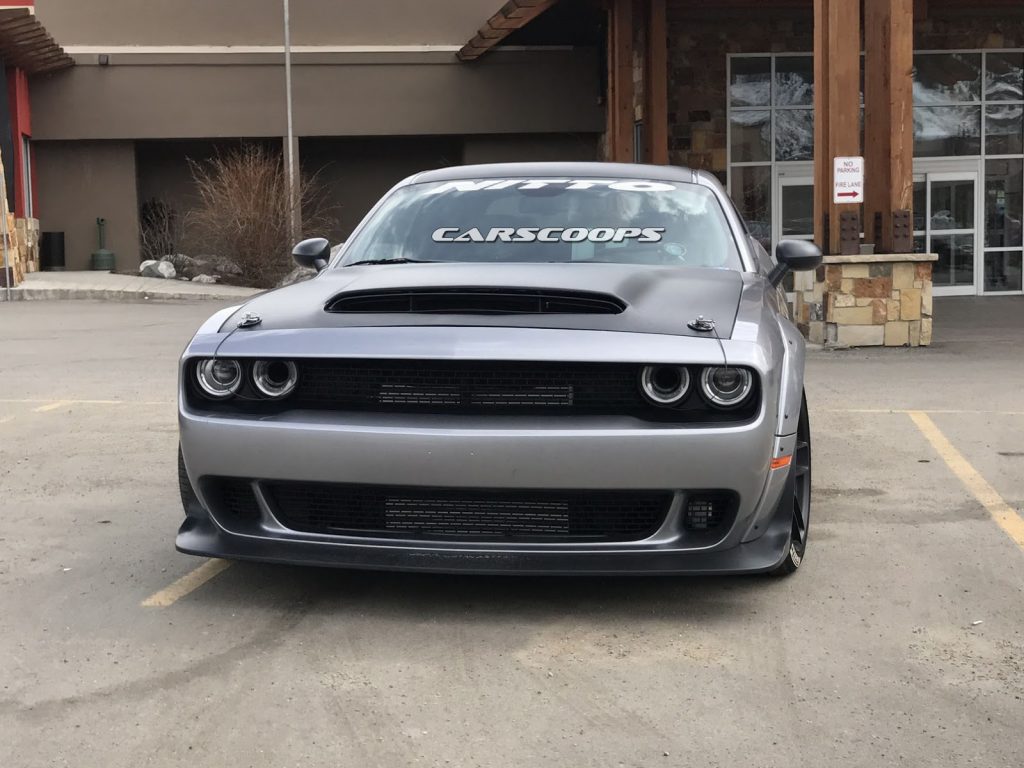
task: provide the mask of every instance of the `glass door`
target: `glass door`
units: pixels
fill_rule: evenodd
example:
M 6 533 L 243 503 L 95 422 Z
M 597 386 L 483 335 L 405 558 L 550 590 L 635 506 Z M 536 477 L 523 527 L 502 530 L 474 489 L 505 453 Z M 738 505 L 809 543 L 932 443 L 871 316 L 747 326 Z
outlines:
M 814 240 L 813 168 L 794 168 L 779 172 L 776 184 L 776 202 L 772 236 L 773 246 L 783 239 Z M 800 273 L 788 272 L 784 279 L 784 287 L 791 303 L 796 300 L 792 292 L 798 289 L 803 290 L 813 286 L 814 273 Z
M 981 282 L 978 275 L 980 268 L 979 254 L 978 171 L 927 173 L 915 176 L 914 193 L 915 251 L 936 254 L 939 258 L 933 265 L 933 290 L 936 295 L 972 295 L 980 292 Z

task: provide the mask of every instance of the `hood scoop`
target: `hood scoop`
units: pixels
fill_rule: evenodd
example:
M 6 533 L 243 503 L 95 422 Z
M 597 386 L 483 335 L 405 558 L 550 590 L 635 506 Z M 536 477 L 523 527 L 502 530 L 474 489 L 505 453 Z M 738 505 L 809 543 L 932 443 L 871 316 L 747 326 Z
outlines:
M 329 313 L 350 314 L 387 314 L 402 313 L 425 314 L 531 315 L 564 314 L 587 315 L 620 315 L 626 308 L 627 304 L 616 296 L 596 292 L 526 288 L 466 287 L 460 286 L 359 291 L 352 291 L 339 294 L 327 302 L 325 309 Z

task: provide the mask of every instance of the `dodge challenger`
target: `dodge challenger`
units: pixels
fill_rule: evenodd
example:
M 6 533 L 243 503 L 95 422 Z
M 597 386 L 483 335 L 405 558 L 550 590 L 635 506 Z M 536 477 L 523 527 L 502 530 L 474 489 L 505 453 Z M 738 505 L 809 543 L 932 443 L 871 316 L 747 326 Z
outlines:
M 715 177 L 685 168 L 599 163 L 541 163 L 467 166 L 420 173 L 401 182 L 378 202 L 340 248 L 320 238 L 300 242 L 292 253 L 299 264 L 317 269 L 316 277 L 217 312 L 196 333 L 181 357 L 179 391 L 179 480 L 185 516 L 175 542 L 181 552 L 204 556 L 357 568 L 488 573 L 792 573 L 805 557 L 811 504 L 811 437 L 804 388 L 804 340 L 790 319 L 781 282 L 788 271 L 814 269 L 822 255 L 809 241 L 781 241 L 772 257 L 756 242 Z

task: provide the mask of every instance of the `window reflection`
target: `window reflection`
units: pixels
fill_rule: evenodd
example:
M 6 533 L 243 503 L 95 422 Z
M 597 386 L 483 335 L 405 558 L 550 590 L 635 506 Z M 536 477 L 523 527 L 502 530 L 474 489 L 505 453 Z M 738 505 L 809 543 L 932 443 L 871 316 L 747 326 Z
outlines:
M 776 58 L 775 65 L 775 75 L 774 106 L 813 106 L 813 57 L 801 56 L 781 56 Z
M 919 157 L 931 157 L 973 155 L 980 154 L 981 144 L 980 107 L 968 106 L 950 106 L 946 107 L 914 107 L 914 156 Z
M 985 254 L 984 273 L 984 291 L 989 292 L 1006 292 L 1022 290 L 1022 251 L 1013 252 L 998 252 Z
M 747 110 L 733 112 L 731 116 L 731 158 L 733 162 L 746 162 L 767 161 L 771 160 L 770 149 L 770 112 L 766 110 Z
M 931 219 L 930 226 L 932 231 L 944 231 L 974 228 L 975 186 L 973 181 L 931 181 Z
M 974 252 L 973 235 L 956 235 L 933 236 L 931 240 L 932 251 L 939 256 L 933 267 L 933 285 L 938 286 L 974 285 Z
M 1005 101 L 1024 100 L 1024 52 L 988 52 L 986 58 L 985 96 L 988 101 Z
M 930 105 L 981 101 L 981 54 L 947 53 L 914 55 L 913 88 L 914 105 Z
M 1024 208 L 1024 159 L 1008 160 L 990 160 L 986 162 L 985 179 L 985 246 L 990 247 L 1013 247 L 1022 245 L 1022 218 Z
M 768 106 L 771 101 L 771 57 L 733 57 L 730 63 L 730 104 L 735 107 L 752 106 Z
M 776 121 L 775 130 L 776 152 L 775 156 L 777 161 L 800 161 L 813 159 L 814 137 L 813 110 L 793 109 L 775 111 Z
M 1002 104 L 995 106 L 987 107 L 985 128 L 986 154 L 992 155 L 1009 154 L 1021 154 L 1024 150 L 1024 106 L 1017 104 Z
M 746 221 L 751 233 L 766 249 L 770 251 L 771 241 L 771 166 L 733 167 L 730 180 L 731 195 L 734 202 Z

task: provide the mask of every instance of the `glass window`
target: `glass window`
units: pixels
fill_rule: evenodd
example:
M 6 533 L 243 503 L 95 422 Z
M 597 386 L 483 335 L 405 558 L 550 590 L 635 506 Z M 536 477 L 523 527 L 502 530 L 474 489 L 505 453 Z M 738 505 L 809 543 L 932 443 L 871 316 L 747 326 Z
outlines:
M 916 54 L 914 58 L 913 81 L 913 95 L 915 105 L 928 105 L 981 101 L 981 53 L 935 53 L 933 54 Z
M 931 231 L 942 231 L 974 228 L 975 187 L 974 182 L 969 180 L 941 181 L 931 181 Z
M 1022 245 L 1022 219 L 1024 212 L 1024 160 L 1018 159 L 987 160 L 985 168 L 985 247 L 1016 247 Z
M 985 124 L 986 142 L 985 148 L 986 154 L 992 155 L 1009 154 L 1021 154 L 1024 150 L 1024 105 L 1016 104 L 1000 104 L 987 107 Z
M 926 228 L 926 195 L 927 197 L 926 182 L 923 180 L 913 182 L 913 200 L 912 204 L 913 228 L 915 232 L 923 232 Z M 915 252 L 924 252 L 918 251 L 915 248 Z
M 1011 252 L 990 252 L 985 254 L 984 273 L 984 290 L 988 292 L 1009 292 L 1022 290 L 1022 251 L 1013 251 Z
M 745 110 L 732 112 L 731 117 L 730 137 L 731 145 L 731 162 L 754 162 L 771 160 L 770 147 L 770 110 Z
M 803 56 L 778 56 L 775 62 L 775 86 L 773 102 L 774 106 L 813 106 L 813 57 Z
M 814 135 L 813 110 L 795 109 L 775 110 L 775 160 L 780 161 L 800 161 L 813 159 Z
M 974 284 L 974 252 L 973 235 L 964 234 L 954 235 L 933 236 L 931 240 L 932 250 L 939 257 L 933 268 L 933 282 L 936 287 L 963 285 L 969 286 Z
M 985 98 L 990 101 L 1017 101 L 1024 100 L 1024 52 L 991 52 L 986 54 Z
M 914 107 L 914 156 L 919 157 L 932 157 L 978 155 L 981 150 L 981 142 L 980 107 L 966 106 L 949 106 L 945 107 Z
M 730 62 L 730 104 L 735 107 L 752 106 L 769 106 L 771 99 L 771 57 L 733 57 Z
M 781 201 L 782 237 L 800 237 L 813 236 L 814 226 L 813 208 L 814 204 L 813 195 L 813 185 L 783 185 L 781 191 Z
M 771 241 L 771 183 L 772 177 L 771 166 L 746 166 L 734 167 L 731 172 L 730 186 L 732 199 L 747 223 L 751 235 L 770 251 Z

